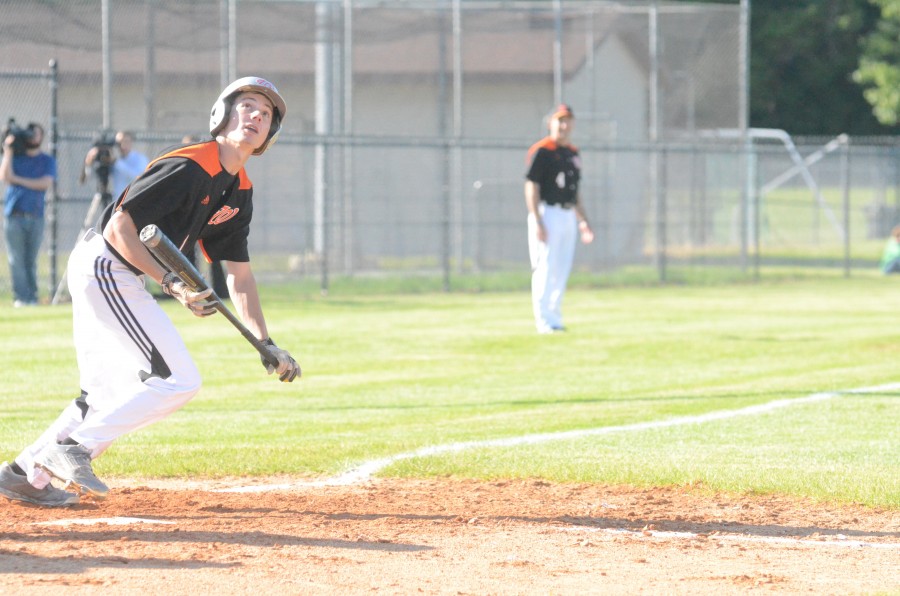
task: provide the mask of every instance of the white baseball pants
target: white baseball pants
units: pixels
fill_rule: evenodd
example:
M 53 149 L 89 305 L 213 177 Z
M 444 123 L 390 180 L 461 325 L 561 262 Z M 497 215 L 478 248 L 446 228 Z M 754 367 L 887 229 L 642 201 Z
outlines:
M 144 286 L 144 278 L 133 273 L 107 249 L 102 237 L 90 230 L 75 247 L 68 263 L 67 278 L 72 299 L 74 340 L 82 390 L 87 393 L 87 411 L 83 412 L 74 401 L 36 442 L 24 450 L 16 459 L 34 486 L 42 489 L 50 480 L 50 475 L 34 466 L 34 459 L 46 444 L 70 437 L 92 451 L 92 458 L 97 458 L 116 438 L 162 419 L 182 407 L 199 391 L 201 384 L 199 372 L 173 324 Z
M 536 235 L 536 221 L 533 215 L 528 215 L 529 252 L 532 269 L 532 297 L 534 317 L 538 332 L 546 333 L 562 326 L 561 305 L 574 258 L 577 236 L 577 218 L 575 210 L 542 203 L 538 206 L 546 233 L 546 242 L 539 242 Z

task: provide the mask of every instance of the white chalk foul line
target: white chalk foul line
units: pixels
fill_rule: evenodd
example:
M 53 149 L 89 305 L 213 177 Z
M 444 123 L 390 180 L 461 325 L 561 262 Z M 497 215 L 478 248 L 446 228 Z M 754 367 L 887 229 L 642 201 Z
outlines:
M 250 486 L 217 489 L 212 492 L 225 492 L 248 493 L 290 489 L 301 487 L 344 486 L 364 482 L 381 470 L 400 461 L 462 451 L 473 448 L 504 447 L 580 438 L 622 432 L 631 432 L 710 422 L 743 416 L 759 415 L 783 408 L 828 400 L 840 395 L 873 393 L 900 389 L 900 382 L 878 386 L 841 391 L 816 393 L 801 398 L 783 399 L 732 410 L 715 411 L 704 414 L 615 426 L 536 434 L 485 440 L 461 442 L 425 447 L 412 451 L 370 461 L 337 476 L 321 480 L 272 485 Z
M 651 538 L 668 539 L 686 539 L 695 540 L 702 539 L 738 542 L 777 544 L 784 544 L 793 546 L 828 547 L 870 548 L 877 549 L 896 550 L 900 549 L 900 543 L 887 543 L 856 540 L 850 540 L 846 536 L 838 534 L 834 539 L 818 539 L 769 536 L 757 536 L 742 534 L 727 534 L 719 532 L 707 535 L 689 532 L 683 532 L 650 530 L 640 531 L 623 529 L 603 528 L 589 528 L 577 527 L 565 528 L 561 531 L 577 533 L 599 533 L 615 535 L 624 535 L 632 538 L 643 539 Z
M 95 525 L 99 524 L 116 525 L 128 525 L 141 523 L 152 524 L 174 525 L 177 522 L 169 521 L 130 517 L 112 517 L 110 518 L 65 519 L 45 522 L 37 522 L 33 525 L 54 526 L 81 525 Z

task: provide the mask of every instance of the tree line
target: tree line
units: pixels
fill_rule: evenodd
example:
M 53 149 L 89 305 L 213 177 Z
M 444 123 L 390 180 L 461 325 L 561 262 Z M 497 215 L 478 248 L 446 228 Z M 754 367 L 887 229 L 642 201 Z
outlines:
M 783 129 L 794 135 L 900 135 L 900 0 L 750 0 L 750 126 Z

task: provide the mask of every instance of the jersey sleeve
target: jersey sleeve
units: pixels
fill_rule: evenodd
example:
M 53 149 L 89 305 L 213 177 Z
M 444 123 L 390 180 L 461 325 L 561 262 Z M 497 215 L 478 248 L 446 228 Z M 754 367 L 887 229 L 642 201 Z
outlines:
M 543 178 L 546 171 L 548 162 L 547 161 L 548 154 L 547 150 L 543 148 L 539 148 L 534 153 L 528 168 L 525 178 L 533 182 L 540 183 Z
M 196 188 L 200 167 L 193 161 L 182 158 L 172 158 L 158 161 L 140 177 L 134 181 L 119 206 L 123 210 L 128 212 L 139 231 L 145 226 L 160 221 L 167 215 L 175 211 L 199 192 Z

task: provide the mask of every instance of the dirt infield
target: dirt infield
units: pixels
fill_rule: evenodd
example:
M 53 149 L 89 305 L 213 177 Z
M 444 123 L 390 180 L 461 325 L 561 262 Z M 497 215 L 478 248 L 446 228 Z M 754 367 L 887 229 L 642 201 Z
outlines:
M 0 499 L 0 594 L 60 593 L 171 594 L 386 594 L 658 594 L 788 593 L 845 594 L 900 592 L 900 513 L 853 506 L 832 506 L 783 497 L 708 495 L 696 489 L 639 489 L 591 485 L 560 485 L 537 481 L 502 482 L 377 480 L 354 486 L 297 488 L 257 493 L 216 492 L 241 482 L 179 483 L 112 481 L 109 500 L 61 509 L 44 509 Z M 280 477 L 266 481 L 280 485 L 291 481 Z

